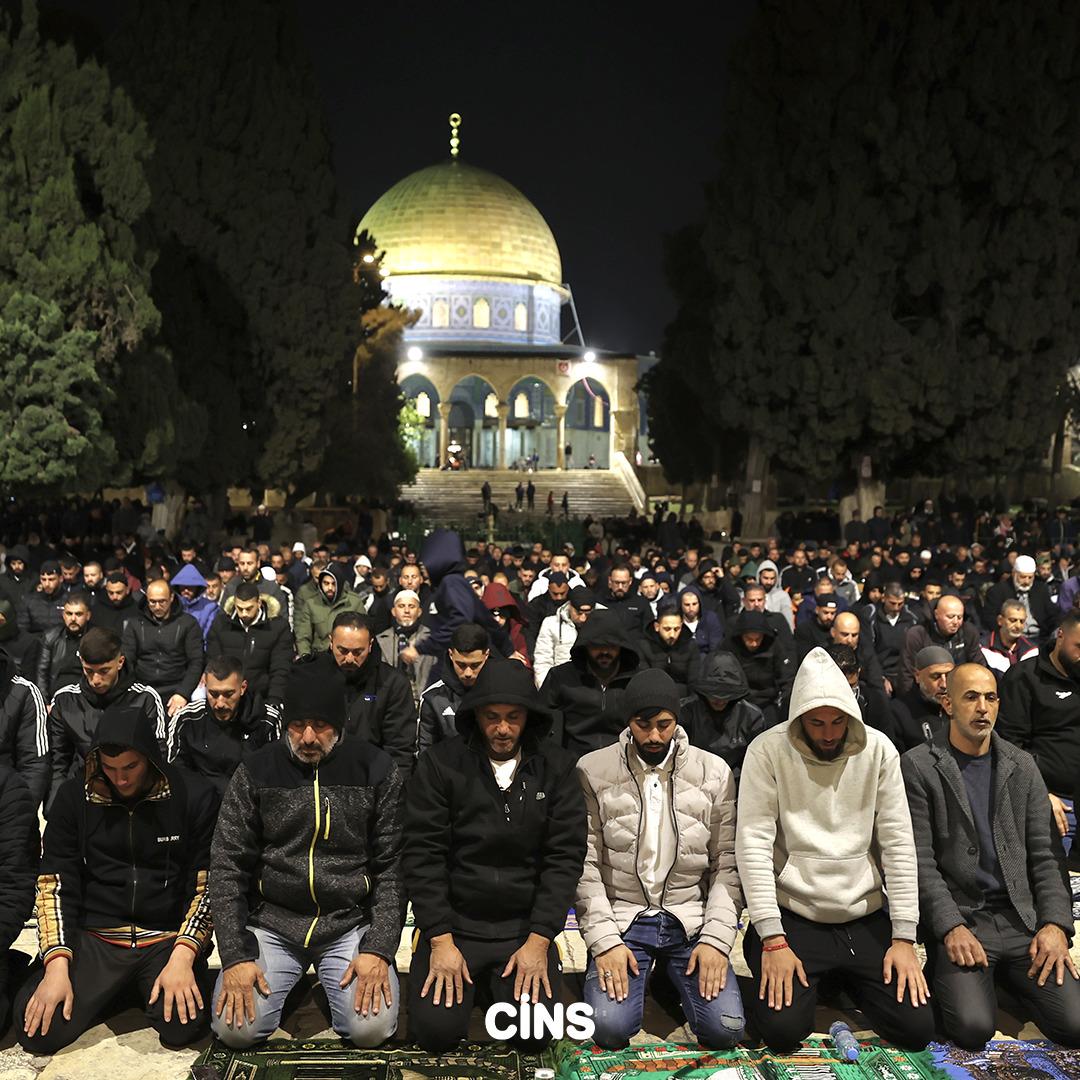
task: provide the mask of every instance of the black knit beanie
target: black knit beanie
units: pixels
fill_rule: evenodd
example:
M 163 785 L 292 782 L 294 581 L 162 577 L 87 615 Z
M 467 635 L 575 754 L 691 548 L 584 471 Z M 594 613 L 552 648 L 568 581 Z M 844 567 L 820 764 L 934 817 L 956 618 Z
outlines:
M 329 665 L 310 663 L 297 663 L 292 667 L 286 686 L 283 705 L 283 721 L 286 726 L 296 720 L 314 720 L 326 723 L 341 731 L 346 720 L 345 681 L 339 670 L 328 671 Z
M 681 717 L 680 699 L 675 683 L 665 671 L 651 668 L 638 672 L 630 681 L 623 696 L 623 708 L 628 720 L 638 717 L 650 718 L 659 711 L 664 710 L 671 711 L 677 723 Z

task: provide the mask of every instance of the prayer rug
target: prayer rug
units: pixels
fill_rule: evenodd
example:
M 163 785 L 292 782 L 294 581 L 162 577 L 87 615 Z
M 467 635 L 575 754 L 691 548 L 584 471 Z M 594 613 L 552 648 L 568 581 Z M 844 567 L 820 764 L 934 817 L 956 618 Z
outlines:
M 597 1047 L 576 1046 L 566 1052 L 566 1043 L 560 1044 L 561 1056 L 557 1074 L 559 1080 L 657 1080 L 664 1078 L 683 1080 L 868 1080 L 947 1080 L 947 1075 L 936 1066 L 929 1052 L 909 1054 L 875 1040 L 862 1040 L 862 1053 L 856 1062 L 842 1061 L 829 1040 L 811 1039 L 794 1055 L 775 1055 L 763 1049 L 738 1048 L 730 1053 L 670 1043 L 633 1047 L 620 1051 L 604 1051 Z
M 543 1055 L 523 1054 L 499 1043 L 463 1044 L 456 1052 L 439 1055 L 426 1054 L 415 1046 L 391 1046 L 377 1050 L 359 1050 L 345 1040 L 310 1041 L 270 1040 L 254 1051 L 232 1051 L 217 1043 L 201 1054 L 194 1066 L 212 1066 L 218 1077 L 208 1074 L 207 1080 L 302 1080 L 534 1080 L 537 1069 L 554 1067 L 554 1057 L 549 1051 Z

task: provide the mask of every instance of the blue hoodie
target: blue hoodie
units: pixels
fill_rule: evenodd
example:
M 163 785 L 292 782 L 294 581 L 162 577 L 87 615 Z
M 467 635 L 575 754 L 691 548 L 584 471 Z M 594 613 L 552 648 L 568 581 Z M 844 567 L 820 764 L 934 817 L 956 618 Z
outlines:
M 203 639 L 204 649 L 210 627 L 221 608 L 201 592 L 194 600 L 189 601 L 182 596 L 179 597 L 182 609 L 193 616 L 199 624 Z M 172 579 L 170 584 L 176 593 L 182 587 L 195 587 L 205 591 L 207 583 L 200 572 L 191 564 L 185 564 Z

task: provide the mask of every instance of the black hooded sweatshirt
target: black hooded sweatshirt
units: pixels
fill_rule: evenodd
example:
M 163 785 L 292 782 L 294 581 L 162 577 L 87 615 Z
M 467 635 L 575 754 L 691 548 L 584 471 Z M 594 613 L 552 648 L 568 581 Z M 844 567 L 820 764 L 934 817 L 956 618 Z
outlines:
M 405 829 L 410 841 L 403 854 L 404 877 L 419 930 L 429 938 L 448 932 L 479 940 L 520 939 L 531 932 L 552 939 L 562 930 L 584 865 L 587 825 L 583 791 L 575 773 L 575 758 L 549 738 L 550 717 L 538 704 L 531 677 L 521 664 L 511 662 L 485 665 L 457 712 L 458 738 L 444 739 L 420 756 L 407 795 Z M 508 789 L 502 792 L 496 782 L 487 747 L 476 721 L 476 709 L 489 704 L 520 705 L 529 711 L 520 742 L 521 760 Z
M 625 688 L 638 669 L 638 653 L 626 635 L 620 616 L 606 608 L 593 611 L 578 633 L 569 661 L 550 670 L 543 684 L 541 699 L 543 707 L 551 712 L 555 720 L 554 736 L 577 758 L 583 754 L 615 743 L 628 722 L 622 704 Z M 604 687 L 589 666 L 588 648 L 596 645 L 609 645 L 619 650 L 617 671 Z
M 701 676 L 692 688 L 695 693 L 693 700 L 684 706 L 680 723 L 687 732 L 691 744 L 722 757 L 729 766 L 737 781 L 748 744 L 767 727 L 760 708 L 748 700 L 749 686 L 743 667 L 732 653 L 718 650 L 705 660 Z M 713 709 L 706 699 L 728 702 L 721 712 Z
M 743 611 L 732 625 L 729 637 L 720 644 L 719 649 L 735 655 L 746 674 L 749 689 L 748 700 L 764 710 L 767 706 L 780 705 L 784 711 L 795 675 L 796 667 L 789 654 L 777 647 L 777 638 L 763 612 Z M 764 639 L 758 649 L 752 651 L 746 647 L 740 636 L 745 633 L 761 633 Z
M 219 802 L 213 787 L 202 778 L 164 763 L 146 713 L 129 701 L 104 709 L 83 775 L 65 782 L 56 794 L 45 833 L 38 887 L 38 926 L 41 951 L 46 963 L 55 955 L 70 956 L 76 929 L 88 929 L 124 948 L 152 944 L 160 940 L 179 939 L 199 954 L 209 947 L 212 928 L 207 887 L 211 843 Z M 149 788 L 133 799 L 121 799 L 100 768 L 100 746 L 110 744 L 139 751 L 149 762 Z

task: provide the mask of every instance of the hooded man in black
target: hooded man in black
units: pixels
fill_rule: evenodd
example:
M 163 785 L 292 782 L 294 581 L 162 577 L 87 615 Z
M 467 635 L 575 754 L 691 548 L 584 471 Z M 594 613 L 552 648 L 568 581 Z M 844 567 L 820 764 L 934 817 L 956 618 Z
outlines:
M 465 623 L 478 624 L 486 629 L 493 648 L 508 658 L 514 651 L 508 633 L 498 625 L 480 598 L 464 578 L 465 554 L 459 535 L 453 530 L 437 529 L 426 538 L 421 549 L 420 558 L 435 589 L 430 611 L 424 618 L 431 633 L 424 641 L 402 650 L 400 657 L 405 663 L 412 663 L 421 655 L 436 657 L 436 663 L 430 677 L 433 682 L 441 677 L 442 659 L 450 643 L 451 635 L 458 626 Z
M 539 705 L 530 674 L 518 663 L 486 664 L 456 713 L 459 738 L 445 739 L 420 755 L 407 797 L 405 830 L 408 841 L 403 858 L 405 879 L 420 936 L 411 965 L 409 1014 L 412 1038 L 431 1053 L 448 1050 L 467 1034 L 476 984 L 484 986 L 494 1000 L 514 1009 L 524 993 L 534 1002 L 561 1001 L 558 950 L 553 940 L 562 929 L 583 867 L 586 844 L 585 802 L 575 776 L 574 757 L 547 737 L 551 719 Z
M 695 696 L 683 708 L 680 722 L 687 733 L 690 743 L 725 759 L 737 782 L 747 747 L 752 740 L 767 727 L 762 710 L 748 699 L 750 690 L 742 665 L 732 653 L 719 650 L 705 659 L 701 674 L 692 687 Z
M 56 794 L 45 833 L 37 893 L 37 919 L 41 960 L 17 998 L 15 1015 L 20 1021 L 20 1042 L 30 1054 L 53 1054 L 83 1033 L 126 986 L 137 985 L 148 1019 L 166 1046 L 184 1047 L 207 1034 L 209 981 L 205 957 L 210 946 L 212 926 L 207 892 L 210 846 L 218 804 L 215 792 L 205 780 L 164 763 L 146 714 L 128 701 L 104 709 L 83 775 L 64 783 Z
M 556 738 L 576 757 L 614 743 L 625 727 L 625 713 L 622 707 L 622 692 L 638 669 L 639 655 L 625 632 L 620 615 L 607 609 L 595 610 L 579 631 L 568 662 L 551 669 L 546 677 L 541 694 L 542 706 L 552 713 L 556 721 Z
M 777 646 L 777 639 L 764 614 L 757 611 L 742 611 L 733 624 L 730 635 L 720 644 L 719 649 L 734 654 L 745 672 L 750 690 L 747 698 L 762 710 L 767 727 L 772 727 L 786 715 L 787 701 L 794 678 L 796 666 L 788 653 Z

